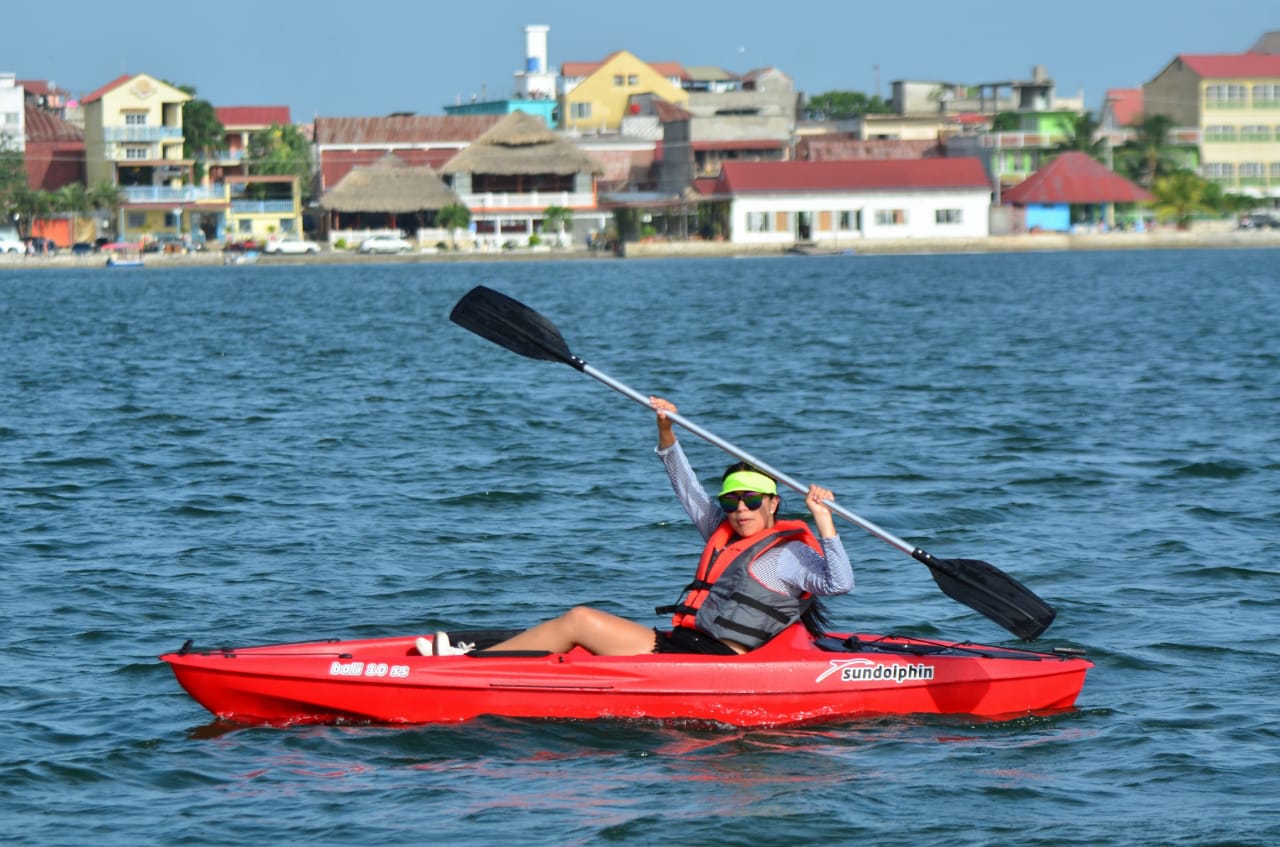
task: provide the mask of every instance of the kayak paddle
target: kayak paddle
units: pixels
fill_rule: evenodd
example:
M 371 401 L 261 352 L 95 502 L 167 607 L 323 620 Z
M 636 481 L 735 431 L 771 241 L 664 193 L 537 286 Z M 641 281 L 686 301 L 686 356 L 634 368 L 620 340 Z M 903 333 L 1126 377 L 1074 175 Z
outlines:
M 1022 639 L 1034 640 L 1053 622 L 1056 612 L 1052 607 L 1012 577 L 985 561 L 970 559 L 939 559 L 922 549 L 908 543 L 830 500 L 824 502 L 832 511 L 927 566 L 944 594 L 979 612 Z M 524 357 L 567 364 L 650 409 L 649 397 L 608 376 L 572 353 L 558 329 L 548 319 L 516 300 L 484 286 L 476 286 L 459 300 L 449 316 L 452 321 L 476 334 Z M 807 493 L 808 487 L 674 412 L 665 413 L 670 420 L 744 462 L 749 463 L 800 494 Z

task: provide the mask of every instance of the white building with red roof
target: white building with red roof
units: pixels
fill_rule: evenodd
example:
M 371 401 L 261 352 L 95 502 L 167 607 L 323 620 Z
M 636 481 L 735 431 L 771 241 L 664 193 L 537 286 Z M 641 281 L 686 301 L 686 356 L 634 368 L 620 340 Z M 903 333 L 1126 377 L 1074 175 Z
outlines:
M 728 238 L 735 243 L 762 245 L 801 242 L 846 247 L 860 239 L 947 238 L 975 238 L 988 236 L 992 188 L 980 158 L 953 158 L 834 161 L 726 162 L 712 189 L 714 200 L 728 204 Z

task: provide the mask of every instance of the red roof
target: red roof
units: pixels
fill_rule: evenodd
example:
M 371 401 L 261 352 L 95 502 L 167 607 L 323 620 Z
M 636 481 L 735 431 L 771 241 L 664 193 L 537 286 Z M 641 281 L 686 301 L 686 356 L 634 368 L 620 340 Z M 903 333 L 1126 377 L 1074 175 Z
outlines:
M 1118 127 L 1135 126 L 1141 122 L 1143 109 L 1143 91 L 1139 88 L 1133 89 L 1109 89 L 1105 96 L 1105 107 L 1111 112 L 1113 124 Z
M 1063 153 L 1022 182 L 1005 192 L 1002 201 L 1014 205 L 1045 205 L 1148 202 L 1154 199 L 1151 194 L 1137 185 L 1117 175 L 1083 152 L 1069 151 Z
M 289 106 L 229 106 L 215 108 L 215 113 L 219 122 L 225 127 L 265 127 L 273 125 L 288 126 L 291 122 Z
M 1182 54 L 1177 57 L 1185 66 L 1203 78 L 1238 78 L 1261 77 L 1280 77 L 1280 54 L 1242 53 L 1244 54 Z
M 966 189 L 989 188 L 990 184 L 980 159 L 971 157 L 952 158 L 880 160 L 835 160 L 768 162 L 725 162 L 715 192 L 721 194 L 736 194 L 758 192 L 815 192 L 929 189 Z
M 134 78 L 135 74 L 123 74 L 105 85 L 87 95 L 81 99 L 81 104 L 86 104 L 98 100 L 104 95 Z

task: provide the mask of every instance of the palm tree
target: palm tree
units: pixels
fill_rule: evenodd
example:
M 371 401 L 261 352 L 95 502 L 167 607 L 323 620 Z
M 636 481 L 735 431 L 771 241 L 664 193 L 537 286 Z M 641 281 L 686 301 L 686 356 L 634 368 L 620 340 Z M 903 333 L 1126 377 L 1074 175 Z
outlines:
M 1160 177 L 1155 181 L 1152 191 L 1156 198 L 1155 209 L 1161 220 L 1174 220 L 1181 231 L 1188 228 L 1191 218 L 1195 215 L 1214 211 L 1212 206 L 1208 201 L 1207 181 L 1190 171 L 1180 170 L 1168 175 Z
M 31 235 L 35 221 L 46 218 L 51 214 L 55 207 L 54 196 L 45 190 L 34 190 L 24 187 L 18 191 L 14 200 L 14 206 L 21 217 L 27 220 L 26 232 Z
M 1065 137 L 1055 145 L 1055 152 L 1076 151 L 1083 152 L 1096 159 L 1101 160 L 1105 151 L 1105 139 L 1097 134 L 1101 123 L 1089 110 L 1084 113 L 1061 119 L 1060 125 Z
M 463 205 L 454 203 L 444 206 L 436 213 L 436 225 L 450 231 L 451 244 L 456 250 L 456 230 L 468 227 L 471 220 L 471 214 L 469 209 Z
M 1177 166 L 1169 138 L 1174 122 L 1170 116 L 1160 114 L 1144 115 L 1138 124 L 1133 125 L 1137 136 L 1132 140 L 1124 143 L 1117 151 L 1118 161 L 1127 172 L 1126 176 L 1147 188 L 1152 188 L 1159 177 L 1176 172 Z
M 552 205 L 545 209 L 543 215 L 544 225 L 556 226 L 558 235 L 557 244 L 563 246 L 566 225 L 570 224 L 572 220 L 572 212 L 563 206 Z
M 70 215 L 71 219 L 71 240 L 73 244 L 79 240 L 77 229 L 78 220 L 82 213 L 89 211 L 92 206 L 88 192 L 82 183 L 67 183 L 58 189 L 54 195 L 54 203 L 57 210 Z
M 110 211 L 110 226 L 114 233 L 118 216 L 119 209 L 123 202 L 123 194 L 118 186 L 109 180 L 102 180 L 87 191 L 90 208 L 96 211 Z

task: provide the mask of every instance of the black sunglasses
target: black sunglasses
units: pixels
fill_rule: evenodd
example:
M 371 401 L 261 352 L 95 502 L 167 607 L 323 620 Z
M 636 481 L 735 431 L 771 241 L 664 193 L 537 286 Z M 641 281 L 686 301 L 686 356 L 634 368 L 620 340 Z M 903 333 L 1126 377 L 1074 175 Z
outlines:
M 743 492 L 731 492 L 719 495 L 717 499 L 722 510 L 727 514 L 735 512 L 739 509 L 739 502 L 745 504 L 748 510 L 754 511 L 760 509 L 766 495 L 758 492 L 745 491 Z

